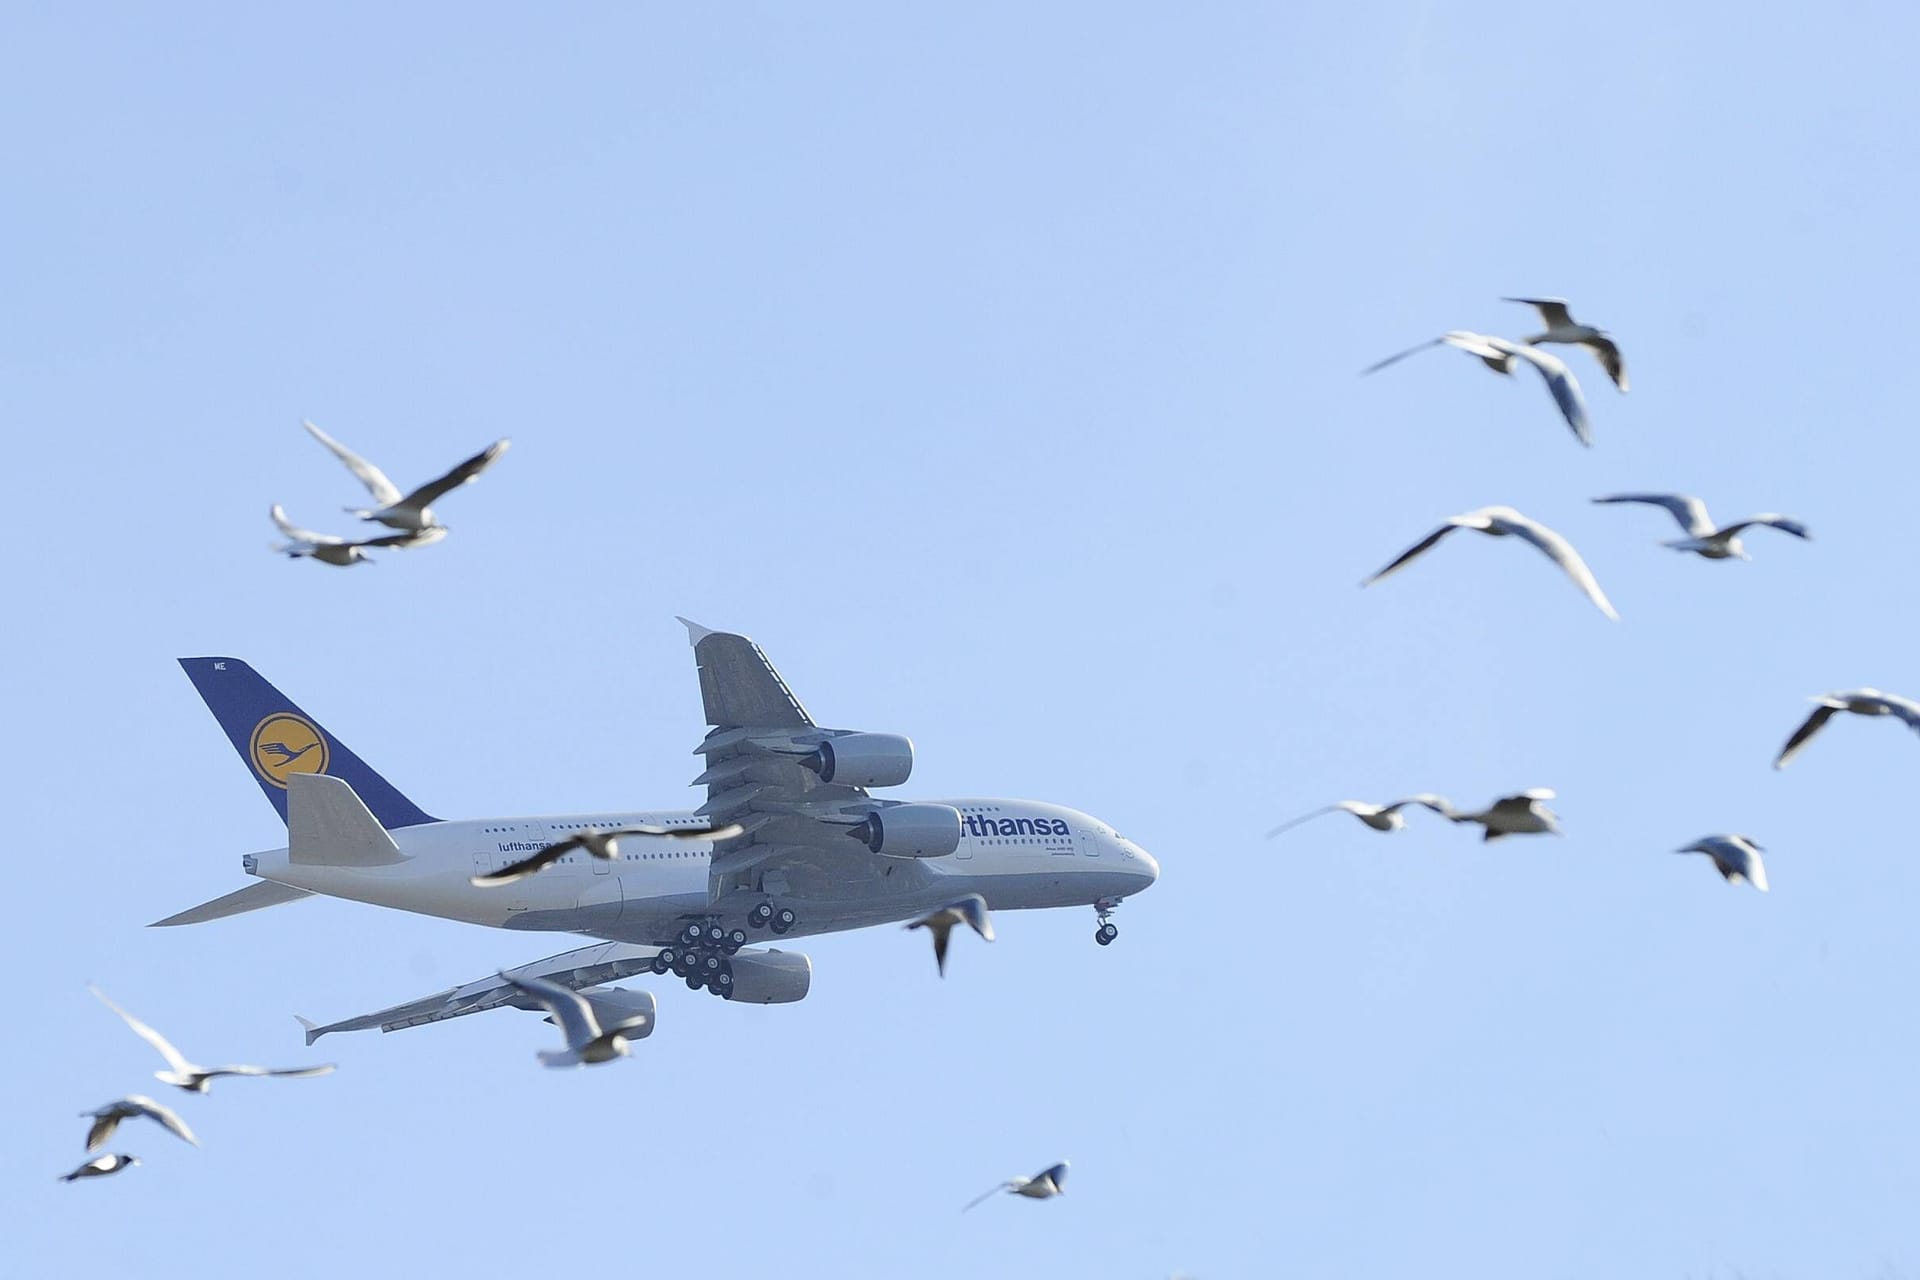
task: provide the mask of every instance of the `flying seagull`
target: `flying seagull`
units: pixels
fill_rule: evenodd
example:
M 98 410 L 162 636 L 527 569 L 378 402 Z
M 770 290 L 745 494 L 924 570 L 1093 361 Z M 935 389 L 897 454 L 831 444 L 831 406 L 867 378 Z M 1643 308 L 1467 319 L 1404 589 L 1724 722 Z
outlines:
M 1268 839 L 1319 816 L 1338 811 L 1348 812 L 1374 831 L 1391 832 L 1405 827 L 1405 817 L 1400 810 L 1410 805 L 1423 806 L 1443 816 L 1451 817 L 1453 810 L 1445 798 L 1427 792 L 1385 805 L 1380 805 L 1354 800 L 1342 800 L 1315 810 L 1277 826 L 1266 833 Z
M 618 841 L 623 838 L 638 836 L 656 836 L 682 840 L 697 839 L 721 840 L 740 834 L 744 829 L 736 823 L 719 827 L 671 827 L 648 825 L 634 826 L 604 831 L 589 828 L 573 836 L 546 846 L 529 856 L 490 873 L 471 877 L 471 883 L 477 887 L 494 887 L 515 882 L 542 870 L 578 847 L 596 858 L 610 861 L 619 858 Z
M 1538 371 L 1576 438 L 1584 445 L 1591 446 L 1591 426 L 1583 394 L 1577 381 L 1563 361 L 1547 353 L 1498 337 L 1467 331 L 1456 330 L 1390 356 L 1362 371 L 1362 377 L 1436 345 L 1446 345 L 1473 355 L 1497 373 L 1511 375 L 1515 359 L 1524 360 Z
M 1565 299 L 1506 297 L 1501 300 L 1533 306 L 1538 311 L 1547 327 L 1545 332 L 1530 337 L 1525 340 L 1529 345 L 1548 343 L 1582 345 L 1594 354 L 1618 389 L 1624 393 L 1630 389 L 1623 359 L 1617 347 L 1605 331 L 1574 321 L 1569 312 L 1569 305 Z
M 536 1057 L 545 1066 L 556 1068 L 602 1063 L 630 1055 L 630 1045 L 623 1032 L 647 1025 L 650 1015 L 642 1014 L 624 1020 L 603 1030 L 588 1001 L 572 990 L 541 978 L 521 977 L 501 971 L 498 976 L 529 995 L 546 1007 L 567 1039 L 567 1049 L 559 1051 L 538 1050 Z
M 1788 739 L 1774 763 L 1776 769 L 1783 768 L 1837 712 L 1845 711 L 1864 716 L 1897 716 L 1910 728 L 1920 731 L 1920 703 L 1870 688 L 1826 694 L 1815 698 L 1816 708 Z
M 969 926 L 985 940 L 992 943 L 995 936 L 986 901 L 980 894 L 969 894 L 955 902 L 911 922 L 904 927 L 910 930 L 925 927 L 931 931 L 938 972 L 944 977 L 944 966 L 951 932 L 955 926 L 963 923 Z
M 1483 841 L 1489 841 L 1506 836 L 1525 834 L 1562 834 L 1557 824 L 1557 817 L 1543 802 L 1554 799 L 1556 794 L 1551 788 L 1534 788 L 1518 794 L 1499 798 L 1480 812 L 1457 812 L 1450 815 L 1455 822 L 1481 824 L 1484 828 Z
M 1589 568 L 1567 540 L 1554 531 L 1507 506 L 1491 506 L 1448 518 L 1438 529 L 1361 583 L 1363 587 L 1392 574 L 1429 549 L 1456 529 L 1467 528 L 1493 536 L 1518 536 L 1552 559 L 1607 618 L 1617 620 L 1618 616 Z
M 1735 884 L 1745 881 L 1761 892 L 1766 892 L 1769 887 L 1761 855 L 1762 849 L 1750 837 L 1727 834 L 1717 834 L 1703 837 L 1674 852 L 1707 854 L 1728 883 Z
M 304 1078 L 325 1075 L 335 1070 L 334 1064 L 292 1069 L 275 1069 L 246 1065 L 232 1065 L 210 1068 L 197 1065 L 186 1059 L 161 1034 L 120 1007 L 96 987 L 89 987 L 93 994 L 124 1020 L 131 1029 L 162 1055 L 172 1069 L 153 1073 L 157 1079 L 187 1091 L 204 1094 L 209 1092 L 211 1080 L 224 1076 L 235 1076 Z
M 111 1175 L 141 1163 L 138 1157 L 124 1154 L 109 1154 L 88 1161 L 72 1171 L 59 1177 L 59 1181 L 70 1182 L 80 1179 Z
M 1711 559 L 1739 558 L 1746 561 L 1751 558 L 1737 535 L 1751 526 L 1773 527 L 1804 540 L 1811 540 L 1809 529 L 1798 521 L 1776 513 L 1763 513 L 1720 528 L 1714 525 L 1703 501 L 1690 495 L 1657 493 L 1632 493 L 1593 498 L 1596 504 L 1636 503 L 1663 507 L 1673 516 L 1688 536 L 1683 539 L 1667 541 L 1663 545 Z
M 354 541 L 332 535 L 320 534 L 291 524 L 280 503 L 270 507 L 270 516 L 288 542 L 271 546 L 273 551 L 295 558 L 307 557 L 339 567 L 350 567 L 357 563 L 376 563 L 364 554 L 367 548 L 409 548 L 431 544 L 445 537 L 447 530 L 442 526 Z
M 1001 1183 L 980 1195 L 963 1207 L 964 1213 L 994 1195 L 1003 1192 L 1035 1199 L 1051 1198 L 1064 1193 L 1064 1183 L 1069 1163 L 1063 1160 L 1030 1178 L 1017 1177 Z
M 90 1152 L 96 1150 L 110 1138 L 124 1119 L 144 1117 L 154 1120 L 176 1136 L 198 1147 L 199 1141 L 179 1115 L 171 1109 L 147 1096 L 133 1094 L 81 1115 L 93 1117 L 94 1121 L 87 1134 L 85 1149 Z
M 310 421 L 302 421 L 305 428 L 343 463 L 368 489 L 378 506 L 371 509 L 346 508 L 350 513 L 398 529 L 415 531 L 440 525 L 439 520 L 430 505 L 449 492 L 475 479 L 505 452 L 510 442 L 504 437 L 439 477 L 404 495 L 380 469 L 336 441 Z

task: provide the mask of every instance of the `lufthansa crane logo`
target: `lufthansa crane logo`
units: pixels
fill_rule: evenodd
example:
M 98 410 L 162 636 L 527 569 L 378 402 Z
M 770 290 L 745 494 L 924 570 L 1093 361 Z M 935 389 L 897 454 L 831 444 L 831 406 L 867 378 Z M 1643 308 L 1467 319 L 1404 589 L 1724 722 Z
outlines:
M 271 785 L 286 789 L 288 776 L 295 772 L 325 773 L 329 760 L 329 748 L 324 737 L 312 723 L 297 715 L 283 712 L 268 716 L 254 728 L 250 743 L 250 758 L 257 771 Z

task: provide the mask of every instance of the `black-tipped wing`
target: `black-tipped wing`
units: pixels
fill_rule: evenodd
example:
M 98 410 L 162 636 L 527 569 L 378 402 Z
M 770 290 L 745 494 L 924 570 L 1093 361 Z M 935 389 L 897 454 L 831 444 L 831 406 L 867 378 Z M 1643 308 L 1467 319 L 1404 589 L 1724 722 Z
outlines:
M 1419 542 L 1410 547 L 1387 565 L 1363 581 L 1362 586 L 1370 585 L 1394 573 L 1435 545 L 1441 540 L 1461 526 L 1450 522 L 1441 526 Z
M 1412 355 L 1443 343 L 1444 338 L 1435 338 L 1406 349 L 1389 356 L 1362 370 L 1360 376 L 1366 376 L 1399 362 Z
M 1760 526 L 1771 527 L 1805 540 L 1811 540 L 1810 530 L 1803 523 L 1786 516 L 1773 513 L 1765 513 L 1731 524 L 1719 532 L 1730 535 L 1735 534 L 1749 527 Z
M 1825 725 L 1840 708 L 1824 704 L 1817 707 L 1793 733 L 1782 748 L 1774 763 L 1776 769 L 1784 767 L 1804 746 L 1807 741 Z
M 471 877 L 471 883 L 476 887 L 494 887 L 509 884 L 534 874 L 559 860 L 583 842 L 575 836 L 546 846 L 527 857 L 499 868 L 490 873 Z
M 1492 345 L 1509 355 L 1527 361 L 1540 373 L 1563 417 L 1582 445 L 1591 446 L 1592 441 L 1590 420 L 1581 388 L 1565 362 L 1534 347 L 1511 343 L 1504 340 L 1495 340 Z
M 420 486 L 401 500 L 402 505 L 421 507 L 429 506 L 447 493 L 475 479 L 498 459 L 509 447 L 509 440 L 501 439 L 454 467 L 441 477 Z
M 1607 337 L 1594 337 L 1581 344 L 1593 352 L 1618 390 L 1625 392 L 1630 390 L 1623 357 L 1615 343 Z

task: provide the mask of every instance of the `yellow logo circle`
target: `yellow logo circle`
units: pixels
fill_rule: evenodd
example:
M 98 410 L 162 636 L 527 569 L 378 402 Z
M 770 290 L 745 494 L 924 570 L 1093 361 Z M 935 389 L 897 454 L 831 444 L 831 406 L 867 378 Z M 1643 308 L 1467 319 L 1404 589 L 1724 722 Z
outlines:
M 329 760 L 329 750 L 325 738 L 313 724 L 301 717 L 288 713 L 277 713 L 262 720 L 251 734 L 250 757 L 255 768 L 266 781 L 279 788 L 286 789 L 288 776 L 297 772 L 325 773 Z

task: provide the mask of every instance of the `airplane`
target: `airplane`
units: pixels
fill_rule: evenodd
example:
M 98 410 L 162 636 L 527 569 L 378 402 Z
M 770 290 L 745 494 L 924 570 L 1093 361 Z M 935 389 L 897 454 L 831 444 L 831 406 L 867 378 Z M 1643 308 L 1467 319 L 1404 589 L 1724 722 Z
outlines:
M 244 855 L 241 867 L 258 882 L 154 923 L 158 926 L 194 925 L 319 894 L 509 930 L 575 933 L 599 942 L 509 970 L 505 974 L 554 982 L 582 994 L 603 1024 L 645 1018 L 628 1038 L 651 1034 L 657 1003 L 650 991 L 605 985 L 642 974 L 677 974 L 689 988 L 747 1003 L 788 1003 L 805 998 L 812 964 L 802 952 L 748 945 L 756 934 L 807 936 L 907 921 L 979 893 L 992 911 L 1093 906 L 1101 947 L 1118 937 L 1112 911 L 1159 877 L 1155 858 L 1100 819 L 1059 805 L 1005 798 L 904 802 L 871 794 L 909 779 L 915 751 L 905 736 L 819 727 L 752 639 L 682 620 L 693 648 L 708 732 L 697 748 L 707 800 L 695 809 L 441 820 L 421 809 L 242 660 L 230 657 L 181 658 L 181 666 L 287 826 L 287 845 Z M 501 1007 L 543 1009 L 505 975 L 497 974 L 385 1009 L 321 1026 L 302 1017 L 309 1044 L 329 1032 L 418 1026 Z M 666 835 L 623 835 L 613 860 L 576 849 L 538 873 L 491 888 L 483 878 L 548 846 L 589 833 L 636 827 L 664 828 Z

